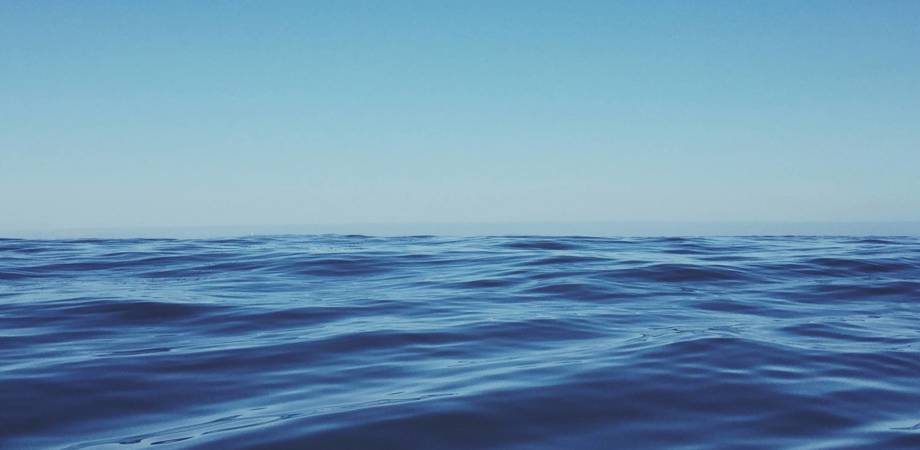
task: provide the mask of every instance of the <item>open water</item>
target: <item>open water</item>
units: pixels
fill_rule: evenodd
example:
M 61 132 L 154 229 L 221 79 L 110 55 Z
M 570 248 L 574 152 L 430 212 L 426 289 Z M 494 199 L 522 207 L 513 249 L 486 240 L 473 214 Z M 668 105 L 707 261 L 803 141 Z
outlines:
M 199 240 L 0 240 L 0 447 L 14 449 L 85 449 L 186 448 L 221 449 L 600 449 L 604 448 L 875 449 L 920 448 L 920 242 L 917 238 L 803 237 L 648 238 L 533 237 L 379 237 L 323 235 Z

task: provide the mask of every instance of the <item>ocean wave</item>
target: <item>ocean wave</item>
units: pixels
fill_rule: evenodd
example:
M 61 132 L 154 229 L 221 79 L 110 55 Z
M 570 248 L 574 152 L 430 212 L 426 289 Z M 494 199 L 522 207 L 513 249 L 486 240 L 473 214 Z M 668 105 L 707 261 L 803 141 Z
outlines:
M 216 449 L 339 448 L 917 448 L 920 444 L 920 391 L 915 380 L 920 368 L 920 239 L 904 237 L 808 237 L 612 238 L 519 236 L 453 237 L 289 236 L 189 240 L 159 239 L 0 240 L 0 405 L 0 448 L 212 448 Z

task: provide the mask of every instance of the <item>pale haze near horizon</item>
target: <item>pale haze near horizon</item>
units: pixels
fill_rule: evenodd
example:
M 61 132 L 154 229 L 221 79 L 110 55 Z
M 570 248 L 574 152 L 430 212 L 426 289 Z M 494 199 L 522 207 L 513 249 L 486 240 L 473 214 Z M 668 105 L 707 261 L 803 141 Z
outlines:
M 335 224 L 664 222 L 825 223 L 920 222 L 920 2 L 741 2 L 294 2 L 226 3 L 186 2 L 5 2 L 0 5 L 0 233 L 90 228 L 195 227 L 313 224 L 336 232 Z

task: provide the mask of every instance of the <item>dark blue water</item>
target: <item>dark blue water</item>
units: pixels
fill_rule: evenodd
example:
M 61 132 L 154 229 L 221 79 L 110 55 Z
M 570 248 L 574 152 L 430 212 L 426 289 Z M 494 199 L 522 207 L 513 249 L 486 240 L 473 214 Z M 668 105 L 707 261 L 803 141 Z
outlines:
M 277 449 L 670 448 L 920 448 L 920 240 L 913 238 L 602 238 L 278 236 L 215 240 L 0 240 L 0 448 L 130 449 L 135 448 Z

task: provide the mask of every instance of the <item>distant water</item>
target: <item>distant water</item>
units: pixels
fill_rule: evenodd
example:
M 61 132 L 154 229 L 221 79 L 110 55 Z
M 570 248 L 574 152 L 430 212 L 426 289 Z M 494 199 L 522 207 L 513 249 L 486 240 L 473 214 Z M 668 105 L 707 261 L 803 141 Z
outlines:
M 0 240 L 0 448 L 53 448 L 360 449 L 781 448 L 920 449 L 920 240 L 913 238 L 823 238 L 801 237 L 600 239 L 596 238 L 485 237 L 479 238 L 324 236 L 274 236 L 216 240 Z

